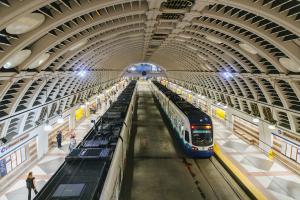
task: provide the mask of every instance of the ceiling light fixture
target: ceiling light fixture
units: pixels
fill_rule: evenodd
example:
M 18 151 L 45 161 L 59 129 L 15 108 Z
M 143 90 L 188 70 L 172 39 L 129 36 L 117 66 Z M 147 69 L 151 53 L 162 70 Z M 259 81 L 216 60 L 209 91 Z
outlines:
M 27 59 L 31 54 L 31 50 L 25 49 L 20 51 L 19 51 L 11 56 L 6 60 L 4 65 L 2 66 L 6 69 L 10 69 L 15 67 L 19 65 Z
M 232 77 L 233 75 L 229 72 L 223 72 L 223 77 L 225 77 L 227 79 Z
M 200 54 L 197 54 L 198 57 L 205 61 L 207 61 L 207 58 L 206 58 Z
M 82 70 L 84 71 L 79 71 L 78 74 L 79 76 L 84 77 L 86 75 L 86 71 Z
M 300 72 L 300 63 L 299 65 L 296 61 L 286 57 L 281 58 L 279 60 L 280 64 L 284 66 L 287 69 L 294 72 Z
M 239 45 L 241 48 L 249 53 L 253 54 L 257 54 L 258 53 L 256 49 L 257 48 L 255 48 L 248 44 L 244 43 L 239 43 Z
M 44 63 L 50 56 L 50 54 L 48 53 L 44 53 L 42 54 L 37 58 L 36 58 L 34 62 L 31 63 L 28 67 L 28 69 L 33 69 L 38 67 Z
M 87 44 L 88 40 L 89 39 L 84 39 L 76 43 L 68 49 L 71 51 L 78 50 L 78 49 L 86 44 Z
M 211 66 L 206 63 L 204 63 L 204 66 L 210 70 L 213 70 L 212 67 L 209 67 Z
M 215 37 L 209 35 L 205 37 L 207 38 L 206 39 L 212 42 L 217 44 L 221 44 L 222 42 L 223 41 Z
M 186 45 L 187 47 L 195 51 L 199 50 L 195 47 L 191 45 Z
M 255 117 L 252 119 L 253 122 L 258 123 L 260 121 L 259 118 Z
M 191 36 L 183 34 L 181 34 L 178 36 L 186 39 L 191 39 Z
M 22 34 L 30 31 L 37 28 L 38 27 L 45 21 L 45 17 L 43 14 L 39 13 L 30 13 L 26 15 L 19 18 L 10 24 L 6 27 L 6 32 L 10 34 Z

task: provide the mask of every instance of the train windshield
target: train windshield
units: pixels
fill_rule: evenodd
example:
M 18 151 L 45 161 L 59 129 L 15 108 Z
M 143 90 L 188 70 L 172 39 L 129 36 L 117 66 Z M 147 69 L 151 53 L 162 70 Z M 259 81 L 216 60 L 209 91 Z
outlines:
M 196 146 L 207 146 L 212 144 L 213 142 L 213 135 L 211 126 L 192 126 L 191 133 L 192 131 L 192 144 Z

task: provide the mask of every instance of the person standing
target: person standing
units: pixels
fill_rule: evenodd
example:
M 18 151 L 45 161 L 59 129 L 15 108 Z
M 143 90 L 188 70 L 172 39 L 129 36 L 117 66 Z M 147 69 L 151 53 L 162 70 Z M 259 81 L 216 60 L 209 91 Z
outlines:
M 29 172 L 29 173 L 26 180 L 26 184 L 28 191 L 28 200 L 31 200 L 31 192 L 32 188 L 34 192 L 36 195 L 38 192 L 36 189 L 34 179 L 36 178 L 34 177 L 33 176 L 32 172 Z
M 72 152 L 72 151 L 76 146 L 76 140 L 74 135 L 71 135 L 69 147 L 69 151 Z
M 57 133 L 56 139 L 57 139 L 58 148 L 59 148 L 63 147 L 61 146 L 62 140 L 62 133 L 60 129 Z

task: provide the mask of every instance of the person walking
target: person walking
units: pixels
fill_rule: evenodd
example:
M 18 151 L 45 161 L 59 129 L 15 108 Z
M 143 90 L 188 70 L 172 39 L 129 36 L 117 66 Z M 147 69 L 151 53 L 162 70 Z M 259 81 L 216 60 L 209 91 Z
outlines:
M 57 139 L 58 148 L 61 148 L 62 147 L 61 142 L 62 144 L 62 133 L 60 129 L 57 133 L 56 139 Z
M 74 135 L 71 135 L 69 147 L 69 151 L 72 152 L 72 151 L 76 146 L 76 140 Z
M 34 179 L 36 178 L 34 177 L 33 176 L 32 172 L 29 172 L 29 173 L 26 180 L 26 184 L 28 191 L 28 200 L 31 200 L 31 192 L 32 188 L 34 192 L 36 195 L 38 192 L 36 189 Z

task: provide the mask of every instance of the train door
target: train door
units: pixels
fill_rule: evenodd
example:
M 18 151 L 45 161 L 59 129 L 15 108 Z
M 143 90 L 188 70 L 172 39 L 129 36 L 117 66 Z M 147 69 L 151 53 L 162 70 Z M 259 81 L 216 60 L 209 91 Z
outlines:
M 184 132 L 184 138 L 185 142 L 183 143 L 190 143 L 190 134 L 186 129 Z
M 166 106 L 166 98 L 162 98 L 163 106 L 164 111 L 167 113 Z
M 176 128 L 177 132 L 180 133 L 180 128 L 181 124 L 180 126 L 180 121 L 181 120 L 177 119 Z
M 173 128 L 175 128 L 176 120 L 175 114 L 174 111 L 173 112 L 171 105 L 169 108 L 169 117 Z
M 166 103 L 165 108 L 167 115 L 170 115 L 170 104 L 168 99 L 166 99 Z
M 173 128 L 176 129 L 177 125 L 177 119 L 175 115 L 174 116 Z
M 181 132 L 180 138 L 184 138 L 185 128 L 183 124 L 181 124 L 181 129 L 180 134 Z
M 180 120 L 178 120 L 178 133 L 182 134 L 182 130 L 184 130 L 183 122 Z M 180 137 L 182 137 L 181 134 Z

